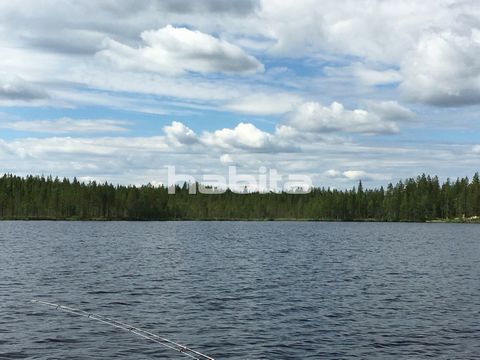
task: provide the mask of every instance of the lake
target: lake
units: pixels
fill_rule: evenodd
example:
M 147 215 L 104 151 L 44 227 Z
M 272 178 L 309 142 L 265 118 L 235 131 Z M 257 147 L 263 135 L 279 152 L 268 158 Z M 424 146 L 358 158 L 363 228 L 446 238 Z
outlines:
M 423 359 L 479 358 L 480 354 L 480 225 L 470 224 L 344 223 L 310 222 L 0 222 L 0 359 L 189 359 L 182 355 L 131 334 L 93 321 L 27 302 L 34 298 L 68 305 L 130 323 L 186 345 L 217 359 Z

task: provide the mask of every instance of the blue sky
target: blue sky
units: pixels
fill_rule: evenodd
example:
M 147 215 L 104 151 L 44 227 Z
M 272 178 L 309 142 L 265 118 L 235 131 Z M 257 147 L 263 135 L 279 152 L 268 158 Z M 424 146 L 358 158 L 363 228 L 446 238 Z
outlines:
M 262 165 L 286 173 L 310 175 L 316 185 L 346 188 L 361 180 L 374 187 L 425 172 L 444 178 L 471 175 L 478 170 L 480 156 L 479 123 L 480 105 L 480 6 L 472 0 L 370 1 L 256 0 L 235 1 L 103 0 L 93 2 L 26 0 L 0 3 L 0 159 L 3 172 L 19 174 L 47 174 L 127 184 L 164 183 L 167 164 L 199 177 L 206 173 L 225 174 L 229 165 L 237 165 L 244 173 L 255 174 Z

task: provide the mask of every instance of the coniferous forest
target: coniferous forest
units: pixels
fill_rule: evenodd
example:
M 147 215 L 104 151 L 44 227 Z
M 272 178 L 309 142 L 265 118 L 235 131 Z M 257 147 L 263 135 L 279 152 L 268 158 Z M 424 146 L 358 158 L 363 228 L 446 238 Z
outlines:
M 3 175 L 0 179 L 0 219 L 60 219 L 83 220 L 186 220 L 190 219 L 213 220 L 245 219 L 273 220 L 290 219 L 351 221 L 356 220 L 389 221 L 475 220 L 480 214 L 480 182 L 478 172 L 471 179 L 461 178 L 440 183 L 438 178 L 423 175 L 383 187 L 365 190 L 362 183 L 350 190 L 341 191 L 327 188 L 316 188 L 308 194 L 264 193 L 240 194 L 230 191 L 220 194 L 189 194 L 187 184 L 176 187 L 176 195 L 169 195 L 166 187 L 142 186 L 115 186 L 107 183 L 101 184 L 94 182 L 85 183 L 74 180 L 47 177 Z

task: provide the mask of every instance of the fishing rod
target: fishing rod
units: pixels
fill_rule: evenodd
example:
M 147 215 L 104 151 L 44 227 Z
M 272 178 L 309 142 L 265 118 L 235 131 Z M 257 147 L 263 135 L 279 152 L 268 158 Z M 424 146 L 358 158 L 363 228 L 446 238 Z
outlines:
M 47 302 L 39 300 L 30 300 L 34 303 L 50 307 L 64 312 L 83 317 L 97 321 L 132 333 L 161 345 L 170 349 L 181 353 L 195 360 L 215 360 L 215 359 L 204 354 L 189 348 L 188 347 L 147 331 L 125 323 L 106 317 L 81 310 L 62 305 Z

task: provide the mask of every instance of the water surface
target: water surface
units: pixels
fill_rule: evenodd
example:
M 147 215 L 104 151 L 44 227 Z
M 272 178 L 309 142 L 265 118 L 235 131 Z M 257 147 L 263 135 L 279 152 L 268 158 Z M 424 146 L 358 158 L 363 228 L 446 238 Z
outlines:
M 480 347 L 480 226 L 461 224 L 316 223 L 307 222 L 0 222 L 0 359 L 187 359 L 182 355 L 108 326 L 29 303 L 28 299 L 35 298 L 77 307 L 128 322 L 188 345 L 217 359 L 422 359 L 479 358 Z

